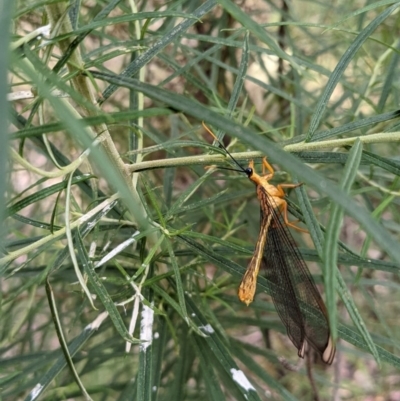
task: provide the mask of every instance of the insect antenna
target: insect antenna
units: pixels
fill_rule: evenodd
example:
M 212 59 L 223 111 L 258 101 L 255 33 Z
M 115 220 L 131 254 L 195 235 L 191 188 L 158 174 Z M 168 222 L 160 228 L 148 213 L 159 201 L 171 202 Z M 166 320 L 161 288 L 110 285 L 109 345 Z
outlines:
M 202 122 L 203 128 L 214 138 L 225 151 L 226 153 L 232 160 L 240 169 L 241 170 L 235 169 L 220 167 L 218 167 L 218 169 L 222 169 L 229 170 L 233 171 L 246 172 L 246 169 L 241 166 L 238 162 L 232 155 L 224 145 L 206 125 L 204 122 Z

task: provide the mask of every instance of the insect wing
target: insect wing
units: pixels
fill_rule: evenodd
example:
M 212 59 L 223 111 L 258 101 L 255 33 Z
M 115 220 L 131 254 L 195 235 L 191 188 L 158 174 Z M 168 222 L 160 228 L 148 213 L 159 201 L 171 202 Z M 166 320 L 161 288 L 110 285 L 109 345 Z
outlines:
M 331 341 L 326 308 L 312 277 L 305 263 L 281 214 L 271 198 L 262 187 L 259 187 L 259 195 L 261 203 L 261 215 L 263 222 L 265 215 L 274 214 L 269 229 L 261 266 L 267 279 L 275 285 L 271 295 L 278 313 L 287 330 L 287 334 L 298 350 L 298 355 L 303 358 L 307 342 L 320 354 L 326 363 L 332 363 L 335 351 Z

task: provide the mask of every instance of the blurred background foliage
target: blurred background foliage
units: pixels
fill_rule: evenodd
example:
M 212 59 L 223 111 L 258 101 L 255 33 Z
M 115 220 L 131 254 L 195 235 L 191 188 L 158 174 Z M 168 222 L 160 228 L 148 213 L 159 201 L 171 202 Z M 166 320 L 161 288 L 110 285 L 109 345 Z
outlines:
M 204 400 L 325 399 L 396 400 L 400 398 L 399 367 L 399 200 L 399 11 L 397 2 L 251 0 L 161 1 L 1 1 L 0 76 L 1 171 L 0 188 L 2 194 L 0 387 L 2 400 Z M 305 360 L 299 360 L 268 294 L 272 285 L 261 276 L 255 301 L 248 308 L 237 300 L 237 286 L 252 253 L 259 229 L 259 207 L 252 184 L 244 174 L 207 168 L 212 165 L 229 166 L 229 161 L 200 124 L 205 121 L 243 166 L 266 155 L 278 170 L 273 183 L 298 181 L 306 184 L 288 194 L 291 213 L 305 224 L 311 235 L 292 233 L 326 300 L 333 335 L 337 338 L 337 354 L 332 367 L 323 366 L 311 352 Z

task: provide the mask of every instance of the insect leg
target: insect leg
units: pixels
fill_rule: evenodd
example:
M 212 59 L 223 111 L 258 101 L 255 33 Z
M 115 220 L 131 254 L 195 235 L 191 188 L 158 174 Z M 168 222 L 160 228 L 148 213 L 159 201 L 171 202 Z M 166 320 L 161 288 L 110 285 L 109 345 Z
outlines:
M 268 162 L 266 158 L 267 157 L 264 157 L 262 163 L 263 161 L 263 175 L 264 177 L 267 181 L 271 179 L 274 175 L 275 171 L 271 165 Z M 268 170 L 269 172 L 269 174 L 265 174 L 265 170 Z
M 279 208 L 280 213 L 282 213 L 283 219 L 286 225 L 293 228 L 294 229 L 301 232 L 308 233 L 308 230 L 302 228 L 297 226 L 294 222 L 290 222 L 288 219 L 287 201 L 283 200 L 280 205 Z M 279 188 L 280 189 L 283 191 L 283 189 Z

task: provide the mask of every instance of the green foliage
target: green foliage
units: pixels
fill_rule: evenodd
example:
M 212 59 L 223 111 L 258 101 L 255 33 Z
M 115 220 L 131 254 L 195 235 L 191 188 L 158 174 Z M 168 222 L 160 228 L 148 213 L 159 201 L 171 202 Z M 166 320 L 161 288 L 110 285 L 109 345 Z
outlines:
M 0 264 L 1 280 L 0 394 L 2 400 L 211 400 L 312 399 L 317 391 L 321 398 L 381 396 L 389 400 L 393 387 L 390 376 L 398 375 L 400 339 L 398 330 L 399 202 L 399 143 L 398 78 L 399 42 L 395 32 L 398 4 L 393 2 L 373 3 L 364 8 L 355 2 L 282 2 L 182 1 L 133 3 L 118 0 L 90 2 L 23 1 L 14 10 L 3 0 L 0 29 L 0 125 L 0 183 L 2 224 Z M 235 295 L 258 235 L 259 213 L 253 185 L 239 172 L 215 170 L 210 165 L 229 166 L 230 162 L 201 126 L 203 121 L 221 141 L 229 135 L 229 151 L 242 165 L 265 156 L 278 168 L 274 183 L 287 180 L 306 184 L 287 195 L 291 213 L 305 224 L 311 235 L 293 234 L 325 297 L 333 336 L 337 339 L 337 355 L 332 368 L 313 363 L 313 375 L 296 353 L 268 295 L 276 289 L 263 276 L 259 277 L 257 298 L 247 309 Z M 50 34 L 39 25 L 51 24 Z

